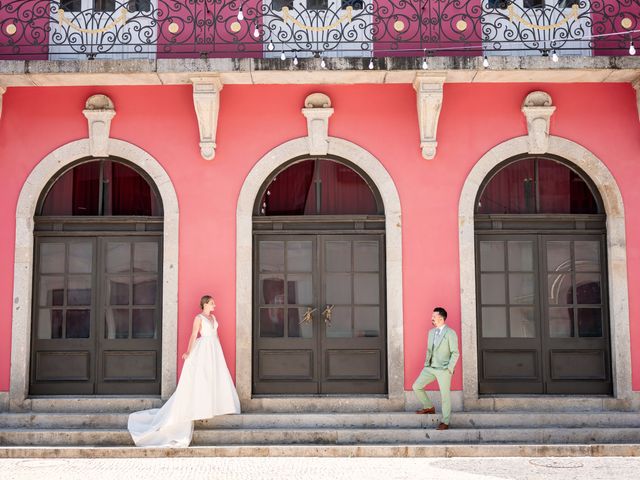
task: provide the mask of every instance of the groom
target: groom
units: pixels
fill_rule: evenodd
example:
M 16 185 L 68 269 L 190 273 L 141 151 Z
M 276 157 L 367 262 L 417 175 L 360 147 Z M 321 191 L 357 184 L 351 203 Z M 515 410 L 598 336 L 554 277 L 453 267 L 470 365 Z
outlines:
M 438 425 L 437 430 L 445 430 L 449 428 L 451 410 L 450 395 L 450 385 L 455 366 L 459 356 L 457 335 L 454 330 L 445 325 L 447 314 L 445 308 L 435 307 L 431 319 L 434 328 L 429 331 L 426 359 L 423 370 L 415 381 L 412 388 L 424 407 L 415 413 L 422 414 L 435 414 L 435 408 L 424 390 L 425 386 L 437 380 L 441 394 L 442 406 L 442 422 Z

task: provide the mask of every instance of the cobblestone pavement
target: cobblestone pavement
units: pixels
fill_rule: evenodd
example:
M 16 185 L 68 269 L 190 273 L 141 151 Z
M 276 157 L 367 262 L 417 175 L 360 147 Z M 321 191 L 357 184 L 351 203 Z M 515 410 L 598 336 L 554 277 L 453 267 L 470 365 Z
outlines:
M 640 458 L 603 457 L 525 458 L 366 458 L 244 458 L 161 458 L 107 459 L 0 459 L 0 478 L 4 480 L 43 479 L 49 480 L 102 479 L 133 480 L 192 479 L 256 480 L 271 479 L 335 480 L 371 480 L 430 479 L 437 478 L 451 480 L 526 479 L 565 480 L 578 479 L 599 480 L 640 479 Z

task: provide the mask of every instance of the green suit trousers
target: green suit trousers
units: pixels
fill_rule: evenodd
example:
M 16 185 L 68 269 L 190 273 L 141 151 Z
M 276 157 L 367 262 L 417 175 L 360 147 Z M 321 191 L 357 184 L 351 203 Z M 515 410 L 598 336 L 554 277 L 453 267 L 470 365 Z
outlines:
M 450 386 L 452 374 L 446 369 L 437 369 L 429 366 L 424 368 L 412 386 L 413 390 L 425 409 L 433 407 L 433 404 L 424 390 L 426 386 L 436 380 L 438 381 L 439 389 L 441 394 L 442 406 L 442 423 L 449 424 L 451 413 Z

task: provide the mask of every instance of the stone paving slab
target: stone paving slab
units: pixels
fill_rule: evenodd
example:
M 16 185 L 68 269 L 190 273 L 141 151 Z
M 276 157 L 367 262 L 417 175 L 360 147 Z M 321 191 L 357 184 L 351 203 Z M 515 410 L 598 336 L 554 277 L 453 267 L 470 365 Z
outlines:
M 532 458 L 354 458 L 286 458 L 176 458 L 142 459 L 8 459 L 0 460 L 0 468 L 3 480 L 18 480 L 47 478 L 47 480 L 123 479 L 134 478 L 138 480 L 177 480 L 197 478 L 233 480 L 301 479 L 308 480 L 360 480 L 395 480 L 438 479 L 469 480 L 534 479 L 557 480 L 585 479 L 594 480 L 616 480 L 637 479 L 640 471 L 640 458 L 593 458 L 583 457 L 561 458 L 546 457 Z

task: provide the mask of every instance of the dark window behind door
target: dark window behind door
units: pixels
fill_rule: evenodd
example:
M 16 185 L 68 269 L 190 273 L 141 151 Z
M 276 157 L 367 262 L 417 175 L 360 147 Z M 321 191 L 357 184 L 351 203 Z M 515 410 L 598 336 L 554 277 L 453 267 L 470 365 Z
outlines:
M 60 174 L 43 194 L 35 220 L 34 287 L 30 394 L 158 394 L 160 390 L 162 295 L 162 211 L 158 197 L 150 181 L 124 163 L 105 158 L 81 163 Z
M 264 185 L 254 210 L 254 279 L 253 394 L 374 394 L 387 392 L 384 215 L 379 196 L 366 177 L 351 166 L 331 158 L 305 158 L 293 162 L 273 175 Z
M 254 333 L 254 393 L 288 393 L 311 394 L 344 393 L 384 393 L 386 389 L 386 335 L 384 295 L 383 241 L 381 235 L 260 235 L 256 237 L 257 269 Z
M 508 164 L 490 175 L 479 196 L 476 215 L 476 268 L 478 317 L 479 393 L 487 394 L 611 394 L 612 390 L 608 309 L 606 288 L 605 217 L 601 212 L 601 202 L 594 189 L 581 174 L 553 158 L 529 158 Z

